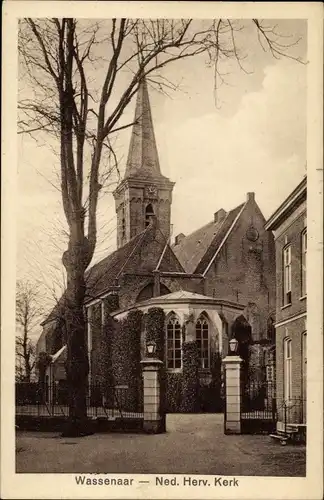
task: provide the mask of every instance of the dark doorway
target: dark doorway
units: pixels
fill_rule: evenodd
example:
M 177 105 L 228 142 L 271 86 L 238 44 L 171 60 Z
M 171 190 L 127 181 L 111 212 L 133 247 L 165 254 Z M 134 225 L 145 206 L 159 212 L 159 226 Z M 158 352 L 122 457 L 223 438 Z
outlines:
M 154 295 L 154 285 L 152 282 L 142 289 L 138 296 L 137 295 L 136 303 L 144 301 L 149 299 L 153 297 Z M 165 295 L 171 293 L 169 289 L 164 285 L 160 283 L 160 296 Z
M 232 327 L 232 337 L 237 339 L 238 343 L 238 354 L 243 361 L 242 366 L 241 378 L 242 386 L 245 387 L 248 381 L 248 380 L 250 349 L 249 349 L 252 342 L 252 336 L 251 327 L 249 323 L 243 315 L 239 315 L 235 320 Z

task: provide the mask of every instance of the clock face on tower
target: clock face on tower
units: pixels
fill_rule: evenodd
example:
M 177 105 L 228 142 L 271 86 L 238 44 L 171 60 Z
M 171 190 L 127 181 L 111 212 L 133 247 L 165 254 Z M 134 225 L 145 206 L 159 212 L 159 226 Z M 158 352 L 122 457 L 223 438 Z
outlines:
M 151 185 L 146 188 L 146 194 L 149 196 L 156 196 L 157 194 L 157 190 L 156 186 L 152 185 Z

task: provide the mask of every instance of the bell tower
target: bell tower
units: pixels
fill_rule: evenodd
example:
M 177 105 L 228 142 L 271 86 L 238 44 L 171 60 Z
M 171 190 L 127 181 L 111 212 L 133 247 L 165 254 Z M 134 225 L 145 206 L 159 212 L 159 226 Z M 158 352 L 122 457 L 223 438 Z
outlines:
M 155 138 L 150 104 L 146 80 L 143 78 L 138 89 L 135 112 L 134 122 L 124 178 L 115 190 L 114 194 L 117 218 L 117 249 L 125 244 L 132 238 L 141 232 L 149 225 L 151 220 L 155 216 L 157 225 L 167 239 L 170 233 L 172 193 L 174 183 L 161 174 L 160 166 Z

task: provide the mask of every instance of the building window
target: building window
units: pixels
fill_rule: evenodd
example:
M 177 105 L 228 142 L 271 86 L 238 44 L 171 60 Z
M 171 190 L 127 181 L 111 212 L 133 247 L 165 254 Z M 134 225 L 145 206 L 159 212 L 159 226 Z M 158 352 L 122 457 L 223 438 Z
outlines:
M 287 246 L 283 251 L 283 301 L 284 305 L 292 304 L 291 303 L 291 246 Z
M 289 337 L 284 340 L 284 397 L 285 401 L 291 401 L 292 395 L 292 341 Z
M 150 223 L 152 219 L 153 216 L 154 218 L 154 211 L 152 205 L 153 204 L 148 204 L 145 210 L 145 227 L 147 227 Z
M 210 369 L 210 347 L 209 326 L 208 321 L 204 318 L 199 318 L 196 324 L 196 340 L 198 345 L 200 360 L 200 367 L 203 369 Z
M 182 367 L 182 337 L 181 326 L 179 321 L 177 317 L 174 316 L 168 319 L 167 326 L 167 369 L 178 369 Z
M 302 411 L 303 423 L 306 423 L 306 413 L 307 413 L 306 409 L 307 387 L 307 332 L 303 332 L 302 337 Z
M 302 297 L 306 295 L 306 267 L 307 247 L 307 229 L 306 229 L 302 232 L 301 237 L 301 295 Z

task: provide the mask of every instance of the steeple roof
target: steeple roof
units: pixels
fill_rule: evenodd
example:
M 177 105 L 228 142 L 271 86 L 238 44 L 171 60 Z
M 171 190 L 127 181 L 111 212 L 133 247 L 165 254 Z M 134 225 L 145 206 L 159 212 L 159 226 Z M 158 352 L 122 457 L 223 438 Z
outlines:
M 142 178 L 150 178 L 163 177 L 161 174 L 157 149 L 155 138 L 147 84 L 145 77 L 140 84 L 137 95 L 134 122 L 136 122 L 133 126 L 125 174 L 125 179 L 130 177 L 139 176 Z

